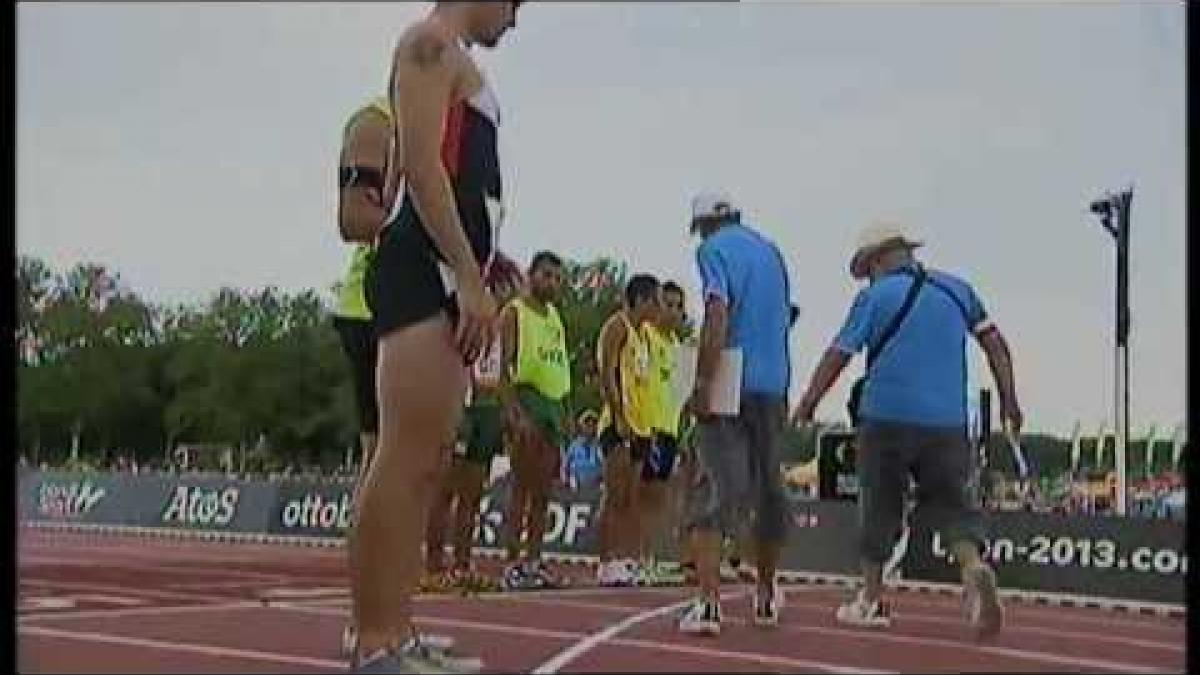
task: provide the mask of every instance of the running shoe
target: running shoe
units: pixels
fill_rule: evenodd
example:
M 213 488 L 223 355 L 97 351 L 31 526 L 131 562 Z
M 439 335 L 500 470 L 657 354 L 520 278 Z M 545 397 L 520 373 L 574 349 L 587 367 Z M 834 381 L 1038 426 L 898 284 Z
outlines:
M 481 659 L 463 657 L 452 655 L 449 651 L 432 645 L 423 639 L 410 639 L 399 651 L 380 650 L 370 657 L 352 665 L 352 671 L 358 673 L 404 673 L 473 674 L 481 671 L 483 665 Z
M 679 619 L 678 626 L 680 632 L 691 635 L 700 635 L 715 636 L 720 633 L 721 615 L 719 604 L 704 597 L 698 597 L 685 607 Z
M 879 598 L 873 604 L 865 599 L 864 593 L 860 591 L 852 600 L 839 606 L 836 612 L 836 620 L 840 623 L 859 627 L 878 628 L 886 628 L 891 626 L 891 606 Z
M 504 568 L 502 579 L 502 584 L 505 590 L 511 591 L 528 589 L 531 583 L 527 573 L 526 566 L 521 563 L 513 563 Z
M 564 587 L 564 583 L 562 579 L 552 572 L 548 566 L 541 560 L 531 561 L 526 565 L 525 574 L 526 578 L 530 580 L 530 587 L 538 589 L 556 589 Z
M 341 652 L 343 657 L 352 658 L 357 651 L 358 641 L 358 634 L 356 628 L 351 624 L 347 623 L 343 630 L 341 642 Z M 431 647 L 445 651 L 453 650 L 454 644 L 454 638 L 443 635 L 419 633 L 419 638 L 423 643 Z
M 995 636 L 1001 630 L 1003 623 L 1003 611 L 998 596 L 995 572 L 987 564 L 979 564 L 967 570 L 964 576 L 963 610 L 967 620 L 972 629 L 977 640 L 984 640 Z

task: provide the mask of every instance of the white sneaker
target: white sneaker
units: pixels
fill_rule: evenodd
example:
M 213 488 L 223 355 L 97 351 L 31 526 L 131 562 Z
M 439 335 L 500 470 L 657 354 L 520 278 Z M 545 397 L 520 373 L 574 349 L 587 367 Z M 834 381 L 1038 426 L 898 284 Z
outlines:
M 684 634 L 715 636 L 719 634 L 721 621 L 719 604 L 702 597 L 696 597 L 684 610 L 678 622 L 678 629 Z
M 755 625 L 765 627 L 774 627 L 779 625 L 780 612 L 784 603 L 784 595 L 776 582 L 768 593 L 764 593 L 761 585 L 753 595 L 753 621 Z
M 631 586 L 634 582 L 634 577 L 630 569 L 626 568 L 626 561 L 614 560 L 600 563 L 597 569 L 597 581 L 600 586 L 610 587 L 623 586 Z
M 891 627 L 891 614 L 889 605 L 880 599 L 870 604 L 865 599 L 861 590 L 853 600 L 838 607 L 836 614 L 836 620 L 840 623 L 861 627 L 880 628 Z
M 988 565 L 980 565 L 967 571 L 964 585 L 963 606 L 965 616 L 977 640 L 984 640 L 992 637 L 999 633 L 1003 625 L 1003 610 L 998 597 L 997 584 L 994 571 Z

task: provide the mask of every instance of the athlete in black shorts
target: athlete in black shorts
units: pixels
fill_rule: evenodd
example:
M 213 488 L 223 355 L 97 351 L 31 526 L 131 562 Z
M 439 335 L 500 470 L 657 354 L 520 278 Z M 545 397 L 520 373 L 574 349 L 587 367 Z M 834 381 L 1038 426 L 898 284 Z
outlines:
M 462 672 L 481 668 L 479 661 L 459 659 L 420 640 L 414 631 L 412 599 L 421 573 L 421 544 L 432 496 L 439 483 L 462 411 L 469 378 L 468 369 L 491 339 L 497 308 L 484 287 L 484 273 L 491 256 L 500 213 L 501 177 L 497 153 L 498 106 L 494 94 L 467 50 L 474 44 L 495 47 L 503 33 L 515 25 L 516 2 L 436 2 L 431 13 L 401 34 L 393 58 L 388 94 L 399 124 L 387 185 L 402 186 L 399 209 L 383 231 L 367 277 L 367 299 L 379 337 L 377 390 L 380 418 L 378 448 L 359 495 L 351 581 L 359 642 L 354 665 L 377 672 Z

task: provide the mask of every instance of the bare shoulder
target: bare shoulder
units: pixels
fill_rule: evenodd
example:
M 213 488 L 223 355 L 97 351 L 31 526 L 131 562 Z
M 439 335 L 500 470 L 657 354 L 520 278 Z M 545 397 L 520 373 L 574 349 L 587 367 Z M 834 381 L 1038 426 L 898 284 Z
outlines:
M 413 24 L 400 35 L 393 57 L 396 65 L 409 65 L 424 69 L 439 67 L 447 67 L 454 69 L 462 67 L 465 55 L 457 43 L 440 30 L 434 22 L 427 19 Z

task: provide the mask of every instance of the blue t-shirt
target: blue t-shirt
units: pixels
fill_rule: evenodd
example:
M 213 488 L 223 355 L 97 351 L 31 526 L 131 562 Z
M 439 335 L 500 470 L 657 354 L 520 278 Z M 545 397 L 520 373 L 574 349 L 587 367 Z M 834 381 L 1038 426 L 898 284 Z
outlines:
M 599 481 L 602 469 L 600 454 L 597 441 L 578 437 L 567 448 L 565 461 L 567 478 L 573 477 L 580 486 Z
M 697 250 L 697 262 L 705 301 L 714 296 L 726 301 L 729 317 L 727 347 L 741 348 L 743 367 L 742 391 L 750 393 L 786 395 L 790 377 L 790 359 L 787 339 L 790 315 L 789 281 L 783 258 L 774 244 L 747 226 L 739 224 L 725 226 L 708 237 Z
M 909 423 L 923 426 L 965 428 L 967 420 L 967 386 L 966 337 L 968 333 L 978 333 L 989 325 L 987 314 L 975 292 L 966 281 L 936 270 L 928 270 L 925 284 L 920 290 L 910 311 L 869 369 L 859 412 L 864 421 L 877 420 Z M 912 266 L 907 265 L 881 277 L 858 293 L 841 330 L 834 341 L 834 347 L 847 354 L 854 354 L 877 343 L 886 327 L 899 310 L 914 279 Z

